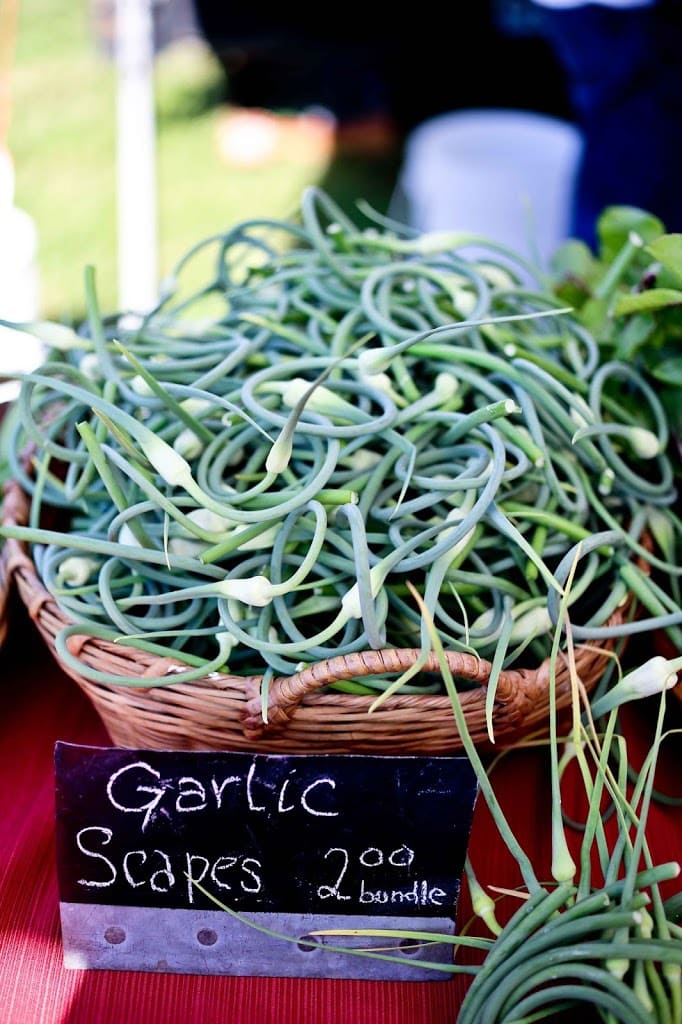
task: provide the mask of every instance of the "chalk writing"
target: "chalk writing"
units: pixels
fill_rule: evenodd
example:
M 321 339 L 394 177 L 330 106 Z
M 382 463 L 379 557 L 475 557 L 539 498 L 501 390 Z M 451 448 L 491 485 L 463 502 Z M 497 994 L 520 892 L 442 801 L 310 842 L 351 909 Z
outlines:
M 313 817 L 336 817 L 339 812 L 328 806 L 328 793 L 319 793 L 320 789 L 333 791 L 337 785 L 333 778 L 322 776 L 301 785 L 294 768 L 274 790 L 269 781 L 258 778 L 256 761 L 251 763 L 245 775 L 232 775 L 221 778 L 211 777 L 208 784 L 192 776 L 180 776 L 177 780 L 161 778 L 161 773 L 145 761 L 136 761 L 120 768 L 111 775 L 106 784 L 106 793 L 111 806 L 124 813 L 142 814 L 140 827 L 143 832 L 159 809 L 166 810 L 170 808 L 177 814 L 205 811 L 211 806 L 217 810 L 234 808 L 244 801 L 249 812 L 282 814 L 299 809 Z M 149 794 L 151 799 L 143 800 Z
M 213 909 L 217 906 L 198 886 L 238 911 L 390 915 L 396 913 L 440 917 L 454 914 L 476 791 L 474 775 L 465 759 L 342 755 L 298 755 L 130 750 L 56 745 L 58 873 L 62 901 L 126 906 Z

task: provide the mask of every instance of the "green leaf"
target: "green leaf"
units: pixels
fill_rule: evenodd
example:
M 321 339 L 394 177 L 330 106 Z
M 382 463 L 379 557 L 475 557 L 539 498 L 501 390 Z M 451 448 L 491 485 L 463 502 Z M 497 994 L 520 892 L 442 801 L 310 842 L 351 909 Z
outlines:
M 650 338 L 655 326 L 655 319 L 649 314 L 645 313 L 632 316 L 624 325 L 616 330 L 614 335 L 615 347 L 614 355 L 617 359 L 625 361 L 631 360 Z
M 580 312 L 580 318 L 583 323 L 595 336 L 599 336 L 602 330 L 608 321 L 609 311 L 609 299 L 604 299 L 590 298 L 583 306 Z
M 635 312 L 646 312 L 682 304 L 682 291 L 669 288 L 653 288 L 639 293 L 622 295 L 617 298 L 613 308 L 613 316 L 619 316 L 625 315 Z
M 646 246 L 647 251 L 659 262 L 678 280 L 682 283 L 682 233 L 664 235 L 655 239 Z
M 560 302 L 579 310 L 590 297 L 593 284 L 599 277 L 601 266 L 583 241 L 569 239 L 556 249 L 551 258 L 551 271 L 554 283 L 553 290 Z
M 667 386 L 678 387 L 682 387 L 682 356 L 675 356 L 661 361 L 650 369 L 651 374 L 657 379 L 663 381 Z
M 604 209 L 597 222 L 597 234 L 599 239 L 601 255 L 606 262 L 611 262 L 627 241 L 632 232 L 636 233 L 645 243 L 649 243 L 666 232 L 664 226 L 658 218 L 645 210 L 632 206 L 611 206 Z
M 551 260 L 551 270 L 557 277 L 577 279 L 587 282 L 592 275 L 596 262 L 588 246 L 582 241 L 570 239 L 558 247 L 552 255 Z

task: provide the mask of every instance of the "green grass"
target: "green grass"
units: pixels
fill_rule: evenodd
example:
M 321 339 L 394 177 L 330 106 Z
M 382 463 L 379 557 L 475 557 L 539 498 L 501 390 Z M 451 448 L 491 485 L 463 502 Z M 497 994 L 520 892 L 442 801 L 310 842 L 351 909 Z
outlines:
M 38 227 L 42 316 L 63 320 L 80 320 L 84 309 L 83 272 L 87 264 L 95 266 L 101 305 L 106 312 L 117 309 L 115 153 L 115 70 L 99 45 L 86 0 L 22 0 L 12 84 L 12 119 L 9 144 L 16 168 L 16 203 L 33 217 Z M 248 216 L 288 217 L 296 207 L 305 185 L 321 182 L 346 210 L 360 197 L 382 210 L 386 209 L 397 169 L 393 160 L 336 160 L 333 166 L 290 158 L 255 169 L 241 169 L 222 162 L 215 137 L 222 111 L 223 83 L 219 66 L 206 47 L 185 44 L 172 46 L 158 54 L 155 66 L 159 248 L 160 273 L 165 275 L 191 244 Z

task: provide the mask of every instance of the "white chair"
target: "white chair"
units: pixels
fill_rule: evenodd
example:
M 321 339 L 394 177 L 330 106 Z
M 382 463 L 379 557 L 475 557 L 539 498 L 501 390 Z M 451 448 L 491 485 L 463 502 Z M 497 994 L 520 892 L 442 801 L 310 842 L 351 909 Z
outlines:
M 420 231 L 451 229 L 474 232 L 509 246 L 544 267 L 553 251 L 568 236 L 571 198 L 582 145 L 580 132 L 574 125 L 551 116 L 522 110 L 482 109 L 449 113 L 429 119 L 412 131 L 407 140 L 397 188 L 397 214 Z

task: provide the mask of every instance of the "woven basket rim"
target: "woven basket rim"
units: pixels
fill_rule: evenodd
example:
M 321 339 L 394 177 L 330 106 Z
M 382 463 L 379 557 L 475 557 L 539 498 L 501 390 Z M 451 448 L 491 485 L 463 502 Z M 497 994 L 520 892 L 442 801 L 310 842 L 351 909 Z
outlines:
M 189 702 L 189 710 L 183 705 L 184 722 L 192 721 L 192 699 L 219 694 L 239 707 L 240 727 L 248 742 L 256 743 L 268 734 L 290 729 L 301 714 L 317 716 L 323 729 L 327 712 L 342 707 L 346 715 L 362 715 L 385 726 L 391 718 L 399 728 L 405 728 L 405 714 L 417 712 L 426 729 L 433 715 L 433 726 L 445 721 L 457 739 L 451 701 L 447 694 L 394 694 L 385 699 L 375 715 L 367 714 L 377 695 L 351 695 L 337 691 L 318 692 L 328 683 L 382 672 L 399 672 L 412 665 L 422 652 L 417 648 L 357 652 L 313 663 L 294 676 L 273 678 L 268 687 L 267 718 L 264 722 L 261 689 L 262 675 L 236 675 L 218 671 L 186 683 L 167 683 L 147 688 L 95 681 L 87 676 L 87 666 L 107 665 L 113 656 L 118 664 L 137 666 L 133 678 L 142 679 L 163 674 L 166 680 L 185 667 L 177 658 L 154 655 L 131 646 L 99 640 L 86 635 L 69 637 L 69 650 L 84 664 L 82 676 L 61 660 L 52 643 L 58 630 L 72 623 L 43 584 L 25 544 L 8 537 L 2 550 L 7 585 L 14 580 L 26 609 L 60 665 L 92 699 L 111 733 L 110 723 L 102 712 L 114 698 L 120 713 L 142 714 L 153 705 L 156 710 L 175 699 Z M 549 658 L 533 668 L 512 668 L 503 673 L 497 686 L 493 719 L 496 735 L 523 736 L 548 715 Z M 459 694 L 462 706 L 478 742 L 485 742 L 485 698 L 491 663 L 477 657 L 447 650 L 446 656 L 455 677 L 471 679 L 475 686 Z M 586 693 L 595 687 L 615 645 L 609 639 L 597 644 L 575 646 L 575 665 Z M 11 480 L 6 484 L 1 517 L 4 524 L 23 522 L 31 501 L 18 482 Z M 559 712 L 570 703 L 572 694 L 566 657 L 562 656 L 557 664 L 556 699 Z M 623 622 L 633 597 L 610 616 L 609 623 Z M 425 670 L 439 671 L 433 654 Z

